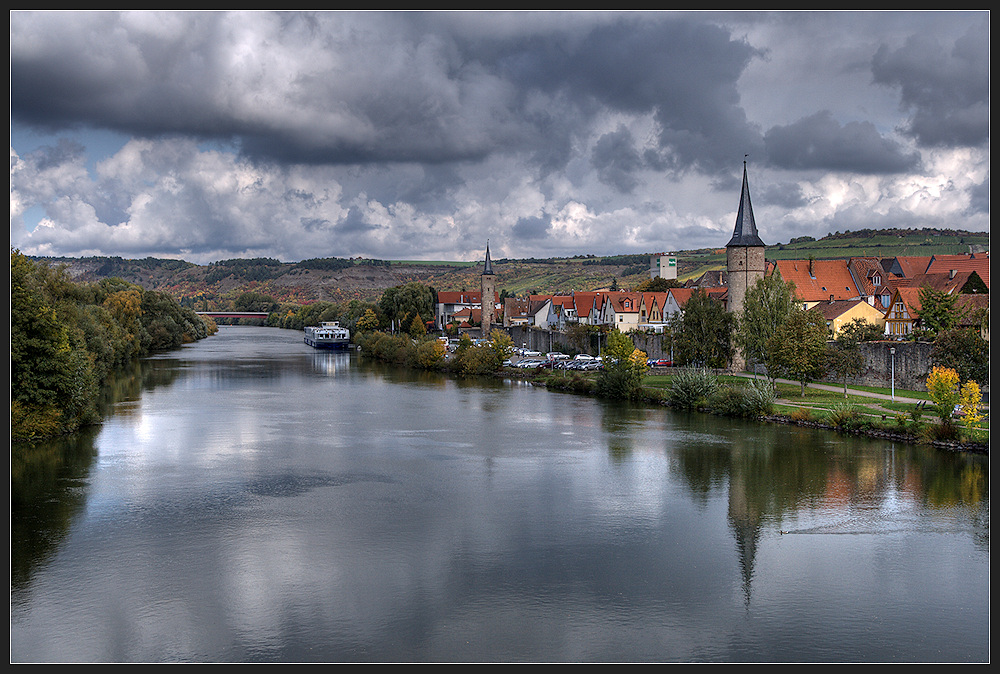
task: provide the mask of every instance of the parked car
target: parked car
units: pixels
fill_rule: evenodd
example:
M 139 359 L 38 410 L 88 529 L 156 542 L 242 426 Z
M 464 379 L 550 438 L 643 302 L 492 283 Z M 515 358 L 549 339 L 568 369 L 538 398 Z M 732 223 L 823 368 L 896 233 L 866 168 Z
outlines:
M 648 361 L 649 367 L 672 367 L 673 365 L 672 361 L 665 359 L 652 359 Z
M 542 365 L 543 361 L 535 359 L 524 359 L 515 363 L 514 367 L 525 369 L 529 369 L 538 367 Z

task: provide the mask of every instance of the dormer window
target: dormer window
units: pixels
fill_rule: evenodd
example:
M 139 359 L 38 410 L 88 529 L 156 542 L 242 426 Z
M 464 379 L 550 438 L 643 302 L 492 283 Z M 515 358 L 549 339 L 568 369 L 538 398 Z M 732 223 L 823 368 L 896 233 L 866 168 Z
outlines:
M 872 282 L 874 286 L 878 286 L 881 285 L 881 280 L 880 276 L 877 274 L 872 277 Z

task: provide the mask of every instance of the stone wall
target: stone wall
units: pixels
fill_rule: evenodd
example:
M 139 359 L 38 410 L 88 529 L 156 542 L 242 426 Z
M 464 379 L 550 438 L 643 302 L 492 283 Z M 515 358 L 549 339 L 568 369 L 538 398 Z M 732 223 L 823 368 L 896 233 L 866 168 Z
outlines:
M 878 342 L 862 343 L 860 347 L 866 363 L 865 371 L 857 378 L 848 378 L 848 384 L 854 384 L 890 388 L 894 379 L 896 388 L 919 391 L 926 391 L 926 378 L 932 366 L 930 355 L 934 344 L 923 342 L 910 342 Z M 890 355 L 890 348 L 895 348 L 895 356 Z M 836 381 L 836 375 L 830 378 Z
M 891 388 L 893 383 L 893 360 L 895 369 L 894 380 L 896 388 L 919 391 L 926 391 L 926 378 L 932 365 L 930 356 L 933 344 L 921 342 L 886 342 L 861 343 L 861 350 L 866 362 L 865 370 L 860 376 L 848 378 L 848 384 L 878 387 Z M 545 353 L 557 348 L 559 344 L 568 345 L 570 340 L 567 334 L 523 327 L 512 327 L 508 329 L 516 348 L 527 343 L 527 348 Z M 648 358 L 671 358 L 671 353 L 663 348 L 663 334 L 629 333 L 636 348 L 645 352 Z M 840 382 L 835 373 L 830 373 L 826 379 L 831 382 Z M 591 348 L 592 355 L 598 355 L 596 345 Z M 890 352 L 890 347 L 896 350 L 894 360 Z

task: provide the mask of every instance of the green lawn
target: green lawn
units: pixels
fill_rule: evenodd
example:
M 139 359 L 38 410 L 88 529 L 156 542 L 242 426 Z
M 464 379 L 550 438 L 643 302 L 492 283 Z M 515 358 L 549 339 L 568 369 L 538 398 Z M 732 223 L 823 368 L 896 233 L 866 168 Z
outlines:
M 807 414 L 818 421 L 848 405 L 858 407 L 865 416 L 891 426 L 896 423 L 896 414 L 906 415 L 907 423 L 912 423 L 912 414 L 918 407 L 914 403 L 871 398 L 866 396 L 850 394 L 845 398 L 842 388 L 837 392 L 807 387 L 805 396 L 801 396 L 801 385 L 778 383 L 776 387 L 777 398 L 783 402 L 774 405 L 777 414 Z M 922 400 L 928 403 L 920 413 L 921 423 L 929 423 L 937 420 L 928 392 L 903 390 L 897 388 L 894 393 L 899 397 Z M 670 387 L 671 375 L 646 375 L 643 381 L 644 387 L 664 390 Z M 989 419 L 988 415 L 983 421 L 979 430 L 967 429 L 969 436 L 988 442 Z M 721 374 L 716 380 L 722 385 L 731 384 L 741 385 L 747 382 L 747 378 Z M 848 389 L 889 395 L 893 392 L 889 389 L 849 385 Z M 831 382 L 821 382 L 833 386 L 842 386 Z

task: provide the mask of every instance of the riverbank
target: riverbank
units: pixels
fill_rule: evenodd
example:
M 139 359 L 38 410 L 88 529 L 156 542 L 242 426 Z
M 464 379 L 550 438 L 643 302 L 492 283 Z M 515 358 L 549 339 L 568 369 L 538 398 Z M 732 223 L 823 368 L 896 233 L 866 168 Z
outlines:
M 758 418 L 762 422 L 829 430 L 839 433 L 916 445 L 928 445 L 946 451 L 975 453 L 989 456 L 989 444 L 972 440 L 956 440 L 952 441 L 930 440 L 918 431 L 934 421 L 929 418 L 925 421 L 906 421 L 908 428 L 901 428 L 896 416 L 901 413 L 881 406 L 878 401 L 891 399 L 897 404 L 927 404 L 928 400 L 897 395 L 891 396 L 873 392 L 848 388 L 847 395 L 854 397 L 869 398 L 876 402 L 860 405 L 867 409 L 872 418 L 852 425 L 838 425 L 817 417 L 818 413 L 814 407 L 785 398 L 776 399 L 775 405 L 796 408 L 792 414 L 771 414 Z M 555 390 L 590 395 L 594 395 L 594 382 L 592 378 L 576 373 L 554 374 L 550 371 L 522 370 L 515 368 L 505 368 L 496 375 L 504 379 L 518 379 Z M 663 388 L 643 386 L 643 393 L 637 401 L 649 404 L 670 407 Z M 843 387 L 829 384 L 815 383 L 806 387 L 818 391 L 843 392 Z M 697 412 L 710 414 L 714 413 L 710 408 L 699 408 Z M 732 376 L 752 378 L 752 375 L 739 373 Z M 797 382 L 786 382 L 797 386 Z

